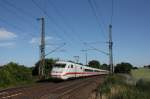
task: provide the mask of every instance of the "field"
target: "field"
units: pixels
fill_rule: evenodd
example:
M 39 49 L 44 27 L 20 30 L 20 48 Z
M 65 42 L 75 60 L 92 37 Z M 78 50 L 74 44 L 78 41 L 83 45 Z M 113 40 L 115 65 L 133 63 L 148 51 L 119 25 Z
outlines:
M 133 78 L 135 78 L 137 80 L 141 79 L 150 81 L 150 69 L 146 69 L 143 68 L 139 69 L 132 70 L 131 75 L 132 73 Z
M 99 94 L 100 92 L 99 99 L 150 99 L 150 76 L 149 78 L 150 74 L 150 69 L 138 69 L 136 70 L 132 70 L 131 74 L 119 74 L 109 75 L 106 79 L 103 84 L 99 86 L 98 91 Z

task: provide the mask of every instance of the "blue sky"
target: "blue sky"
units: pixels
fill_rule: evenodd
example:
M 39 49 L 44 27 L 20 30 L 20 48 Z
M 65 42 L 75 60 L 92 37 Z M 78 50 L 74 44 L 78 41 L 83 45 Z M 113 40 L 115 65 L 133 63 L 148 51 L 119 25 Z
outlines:
M 111 12 L 111 0 L 91 0 L 93 5 L 95 1 L 95 11 L 99 18 L 96 18 L 90 5 L 87 0 L 0 0 L 0 53 L 0 64 L 4 64 L 12 61 L 30 66 L 34 65 L 34 64 L 39 58 L 39 50 L 40 28 L 40 22 L 35 19 L 44 16 L 45 18 L 46 24 L 46 53 L 47 53 L 60 46 L 64 43 L 67 43 L 64 47 L 57 51 L 47 56 L 47 58 L 59 58 L 63 60 L 74 60 L 73 56 L 80 56 L 80 62 L 85 63 L 85 53 L 81 51 L 86 48 L 91 49 L 91 46 L 97 48 L 106 52 L 108 52 L 108 45 L 105 43 L 108 39 L 108 26 L 110 22 Z M 113 54 L 114 52 L 114 62 L 115 64 L 123 61 L 132 63 L 133 65 L 140 66 L 144 65 L 149 64 L 150 54 L 149 52 L 150 48 L 149 44 L 150 40 L 150 26 L 149 28 L 150 20 L 150 12 L 149 14 L 150 6 L 150 0 L 114 0 L 114 7 L 113 24 L 112 22 L 113 27 L 112 31 L 113 35 L 114 47 Z M 108 63 L 108 57 L 102 53 L 93 50 L 88 50 L 88 60 L 94 59 L 98 60 L 102 63 Z M 86 45 L 83 44 L 83 42 L 97 42 Z M 37 4 L 40 8 L 40 9 L 35 5 Z

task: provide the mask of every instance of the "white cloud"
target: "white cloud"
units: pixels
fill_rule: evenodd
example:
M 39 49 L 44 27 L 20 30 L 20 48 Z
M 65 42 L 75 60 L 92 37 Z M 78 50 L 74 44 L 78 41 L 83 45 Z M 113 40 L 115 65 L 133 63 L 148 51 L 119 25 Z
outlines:
M 31 44 L 40 44 L 40 37 L 34 37 L 28 42 Z M 48 41 L 53 41 L 58 40 L 50 36 L 46 36 L 45 39 L 48 43 Z
M 17 37 L 18 36 L 14 33 L 6 30 L 7 29 L 1 28 L 0 29 L 0 40 L 9 40 Z
M 13 42 L 2 42 L 4 43 L 0 43 L 0 47 L 10 47 L 8 48 L 13 47 L 15 46 L 15 43 Z
M 44 40 L 50 40 L 55 39 L 53 37 L 49 36 L 48 36 L 44 38 L 46 39 Z
M 33 44 L 38 43 L 39 45 L 40 39 L 35 37 L 34 37 L 28 42 L 31 44 Z

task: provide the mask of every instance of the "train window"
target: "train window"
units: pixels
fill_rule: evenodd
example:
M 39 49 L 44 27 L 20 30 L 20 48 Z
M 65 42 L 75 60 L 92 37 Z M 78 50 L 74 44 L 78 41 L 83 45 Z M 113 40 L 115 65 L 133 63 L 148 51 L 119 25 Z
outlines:
M 61 68 L 65 68 L 66 64 L 55 64 L 54 67 Z
M 93 70 L 89 69 L 85 69 L 86 72 L 93 72 Z
M 81 67 L 80 67 L 81 69 L 83 68 Z
M 73 68 L 73 65 L 71 65 L 71 68 Z
M 94 72 L 100 72 L 98 70 L 94 70 Z

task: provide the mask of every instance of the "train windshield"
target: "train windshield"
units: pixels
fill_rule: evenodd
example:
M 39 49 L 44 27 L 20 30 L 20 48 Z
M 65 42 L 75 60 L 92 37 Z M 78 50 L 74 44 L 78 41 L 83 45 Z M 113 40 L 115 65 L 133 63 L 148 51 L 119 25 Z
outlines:
M 65 68 L 66 64 L 55 64 L 54 67 L 59 68 Z

